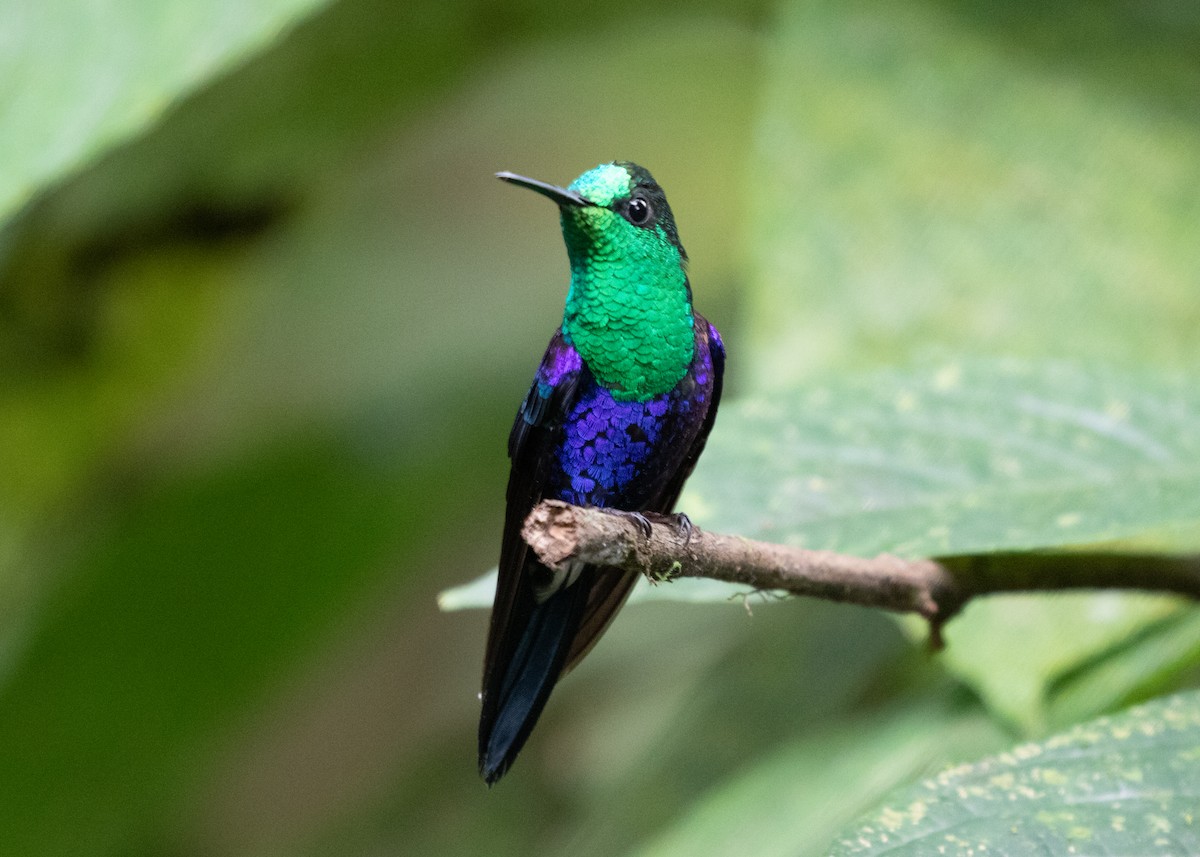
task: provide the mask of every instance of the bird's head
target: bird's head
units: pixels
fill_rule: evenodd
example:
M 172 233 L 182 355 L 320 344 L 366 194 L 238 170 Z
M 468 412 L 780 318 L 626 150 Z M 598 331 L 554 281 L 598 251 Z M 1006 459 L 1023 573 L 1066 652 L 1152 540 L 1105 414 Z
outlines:
M 565 238 L 573 269 L 590 265 L 607 265 L 614 261 L 630 264 L 682 267 L 687 257 L 679 239 L 674 218 L 662 189 L 645 168 L 629 162 L 615 162 L 600 165 L 580 175 L 566 188 L 553 185 L 508 172 L 497 173 L 497 177 L 540 193 L 559 204 Z
M 612 162 L 587 171 L 565 188 L 506 172 L 497 173 L 498 178 L 533 190 L 558 203 L 572 274 L 562 325 L 564 337 L 578 349 L 594 373 L 623 397 L 642 398 L 669 390 L 684 373 L 693 353 L 692 295 L 685 269 L 687 259 L 663 190 L 645 168 L 628 162 Z

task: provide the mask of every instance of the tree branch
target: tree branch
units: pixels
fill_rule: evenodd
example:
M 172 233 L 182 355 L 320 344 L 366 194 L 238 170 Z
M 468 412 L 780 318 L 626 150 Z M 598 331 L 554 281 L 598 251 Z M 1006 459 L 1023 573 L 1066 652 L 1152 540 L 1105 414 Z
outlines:
M 1170 592 L 1200 600 L 1200 558 L 1191 556 L 1142 555 L 1105 553 L 1004 553 L 976 556 L 910 560 L 888 555 L 867 559 L 825 551 L 814 551 L 681 527 L 673 516 L 651 515 L 639 516 L 612 510 L 574 506 L 549 499 L 532 509 L 521 533 L 544 564 L 554 568 L 574 559 L 645 574 L 655 581 L 682 577 L 704 577 L 769 590 L 920 615 L 930 623 L 932 646 L 941 648 L 941 627 L 973 597 L 1003 592 L 1117 588 Z

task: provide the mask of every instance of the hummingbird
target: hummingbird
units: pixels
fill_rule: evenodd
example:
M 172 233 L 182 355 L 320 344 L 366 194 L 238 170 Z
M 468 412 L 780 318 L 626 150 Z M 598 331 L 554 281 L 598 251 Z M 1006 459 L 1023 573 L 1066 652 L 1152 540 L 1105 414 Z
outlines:
M 527 740 L 557 681 L 583 658 L 607 628 L 636 583 L 637 573 L 574 561 L 558 571 L 541 564 L 519 533 L 527 514 L 544 498 L 619 510 L 645 523 L 648 516 L 669 516 L 702 451 L 717 413 L 726 353 L 717 329 L 694 310 L 684 250 L 663 190 L 644 167 L 617 160 L 585 172 L 564 188 L 505 171 L 496 174 L 499 179 L 538 192 L 558 205 L 571 276 L 561 325 L 552 337 L 507 439 L 511 464 L 497 588 L 489 626 L 482 684 L 478 750 L 480 775 L 491 786 L 504 775 Z M 690 526 L 684 516 L 673 516 L 679 527 Z

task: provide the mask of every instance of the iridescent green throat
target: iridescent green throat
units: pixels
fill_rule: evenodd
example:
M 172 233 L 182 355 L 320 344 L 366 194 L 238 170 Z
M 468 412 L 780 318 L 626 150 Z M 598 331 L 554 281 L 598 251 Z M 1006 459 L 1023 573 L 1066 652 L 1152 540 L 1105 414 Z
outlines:
M 660 227 L 637 228 L 604 206 L 563 209 L 563 231 L 571 263 L 571 283 L 564 312 L 563 337 L 576 348 L 594 375 L 619 400 L 645 400 L 671 390 L 685 376 L 694 356 L 693 315 L 689 288 L 680 253 Z

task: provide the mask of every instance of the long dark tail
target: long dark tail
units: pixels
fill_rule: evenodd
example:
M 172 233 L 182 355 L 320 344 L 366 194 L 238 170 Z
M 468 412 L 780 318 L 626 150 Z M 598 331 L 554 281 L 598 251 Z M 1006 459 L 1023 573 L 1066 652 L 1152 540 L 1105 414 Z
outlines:
M 506 633 L 519 634 L 510 658 L 502 673 L 484 689 L 483 707 L 479 729 L 479 767 L 482 776 L 490 786 L 502 777 L 524 745 L 565 665 L 587 602 L 587 588 L 579 581 L 556 592 L 543 603 L 531 605 L 526 620 L 520 628 L 509 627 Z

